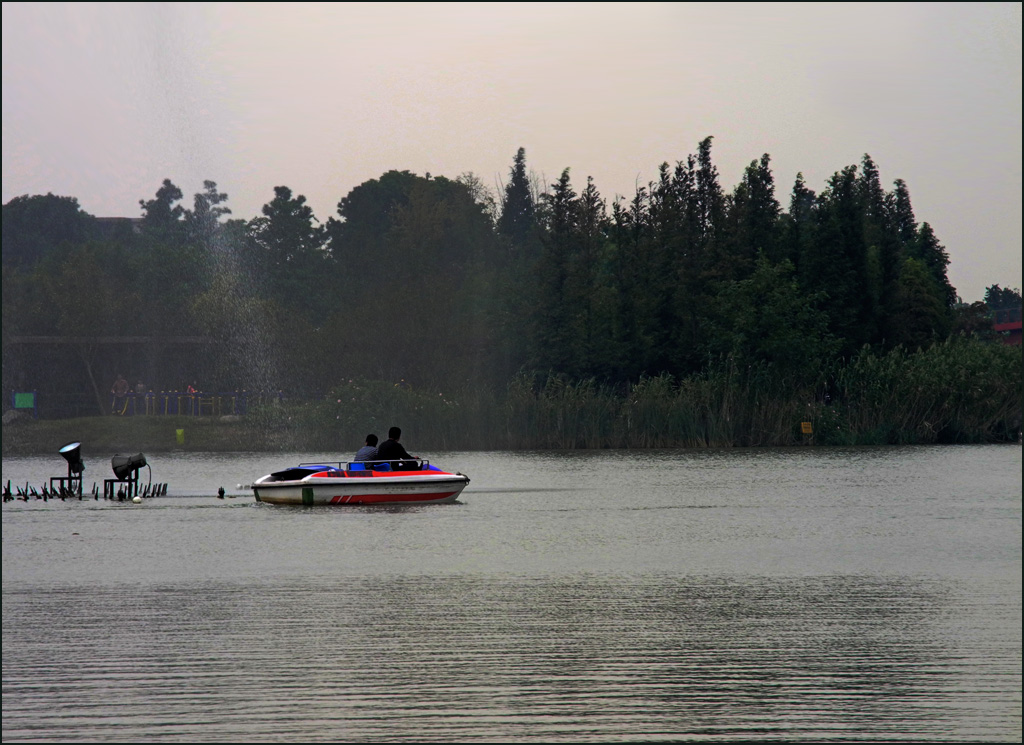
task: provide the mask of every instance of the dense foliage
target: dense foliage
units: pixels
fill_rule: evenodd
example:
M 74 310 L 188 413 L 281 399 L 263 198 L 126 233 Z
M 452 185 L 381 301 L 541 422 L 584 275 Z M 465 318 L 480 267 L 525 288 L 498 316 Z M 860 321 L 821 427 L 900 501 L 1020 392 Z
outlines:
M 961 304 L 947 278 L 948 256 L 928 223 L 918 223 L 905 182 L 885 190 L 870 156 L 835 173 L 818 195 L 798 175 L 785 210 L 777 198 L 768 154 L 752 161 L 731 193 L 722 188 L 708 138 L 627 201 L 606 202 L 591 179 L 578 189 L 567 170 L 540 191 L 519 148 L 502 192 L 495 199 L 472 173 L 453 179 L 393 171 L 359 185 L 338 201 L 336 216 L 320 222 L 302 196 L 278 185 L 258 218 L 229 220 L 228 196 L 209 180 L 187 208 L 182 190 L 166 179 L 135 220 L 88 216 L 72 197 L 23 196 L 3 205 L 3 373 L 5 390 L 38 390 L 54 415 L 109 412 L 109 384 L 119 372 L 153 390 L 180 390 L 193 381 L 206 390 L 282 390 L 327 437 L 350 436 L 399 415 L 438 422 L 437 438 L 447 444 L 529 447 L 781 444 L 800 440 L 798 422 L 810 419 L 825 423 L 819 442 L 897 442 L 999 438 L 1020 424 L 1020 351 L 993 344 L 990 311 L 1020 304 L 1020 291 L 991 286 L 983 303 Z

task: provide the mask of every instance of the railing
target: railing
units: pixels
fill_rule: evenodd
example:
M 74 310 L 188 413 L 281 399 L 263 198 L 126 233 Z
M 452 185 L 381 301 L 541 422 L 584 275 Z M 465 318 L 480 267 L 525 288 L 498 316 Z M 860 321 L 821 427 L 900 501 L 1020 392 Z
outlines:
M 209 392 L 152 391 L 144 393 L 129 393 L 123 396 L 111 396 L 111 413 L 120 416 L 212 416 L 235 415 L 244 416 L 250 406 L 282 400 L 283 396 L 282 392 L 256 392 L 244 391 L 222 392 Z
M 359 472 L 403 470 L 393 468 L 392 464 L 399 462 L 410 464 L 407 470 L 412 471 L 438 470 L 429 466 L 429 460 L 418 458 L 413 459 L 383 460 L 335 462 L 301 463 L 296 468 L 320 468 L 351 472 L 354 471 Z
M 993 321 L 996 326 L 1013 325 L 1020 327 L 1022 318 L 1021 307 L 1004 308 L 993 311 Z
M 120 416 L 218 416 L 231 415 L 246 416 L 252 407 L 284 401 L 284 394 L 280 391 L 240 391 L 210 392 L 150 391 L 145 393 L 128 393 L 123 396 L 111 395 L 109 400 L 103 399 L 104 413 Z M 96 397 L 79 391 L 75 395 L 16 391 L 10 391 L 8 402 L 10 409 L 27 413 L 37 418 L 58 419 L 96 416 L 98 412 Z

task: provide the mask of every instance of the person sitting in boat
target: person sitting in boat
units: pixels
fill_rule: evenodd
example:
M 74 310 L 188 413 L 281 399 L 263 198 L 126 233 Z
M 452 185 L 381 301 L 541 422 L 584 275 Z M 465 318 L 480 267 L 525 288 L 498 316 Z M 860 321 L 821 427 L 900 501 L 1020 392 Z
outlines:
M 374 434 L 369 434 L 366 438 L 364 446 L 358 450 L 355 456 L 354 461 L 358 462 L 376 460 L 378 453 L 377 445 L 378 443 L 378 437 Z
M 419 470 L 419 464 L 415 456 L 409 454 L 399 442 L 402 433 L 400 427 L 390 427 L 388 434 L 388 439 L 378 445 L 376 459 L 390 461 L 391 470 Z

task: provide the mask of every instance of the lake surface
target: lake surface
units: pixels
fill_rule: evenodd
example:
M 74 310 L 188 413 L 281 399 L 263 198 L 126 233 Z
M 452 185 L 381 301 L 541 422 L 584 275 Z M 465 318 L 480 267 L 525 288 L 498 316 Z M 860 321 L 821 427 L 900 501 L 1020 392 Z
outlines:
M 3 505 L 3 741 L 519 741 L 786 740 L 1021 741 L 1021 447 L 1015 446 L 530 453 L 424 453 L 437 465 L 473 478 L 457 504 L 396 508 L 290 508 L 256 503 L 244 484 L 298 460 L 338 460 L 340 454 L 151 454 L 151 481 L 168 483 L 168 494 L 136 504 L 105 501 L 17 501 Z M 67 468 L 56 451 L 53 456 L 4 459 L 2 481 L 38 487 Z M 86 489 L 110 476 L 110 455 L 84 452 Z

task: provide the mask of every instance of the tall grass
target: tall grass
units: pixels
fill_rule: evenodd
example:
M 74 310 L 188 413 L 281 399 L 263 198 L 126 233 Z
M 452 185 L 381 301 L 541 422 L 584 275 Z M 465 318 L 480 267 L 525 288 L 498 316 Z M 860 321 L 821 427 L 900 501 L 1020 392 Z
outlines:
M 489 449 L 674 448 L 790 445 L 809 442 L 817 444 L 882 444 L 997 441 L 1016 438 L 1021 418 L 1021 349 L 954 339 L 914 353 L 899 349 L 880 355 L 866 349 L 847 363 L 820 372 L 817 381 L 798 383 L 765 364 L 741 367 L 729 360 L 683 380 L 664 375 L 642 379 L 626 388 L 604 386 L 593 380 L 572 381 L 558 376 L 519 375 L 500 393 L 474 389 L 445 392 L 416 390 L 377 381 L 346 381 L 320 402 L 268 407 L 252 424 L 280 433 L 265 439 L 318 449 L 354 451 L 370 431 L 384 438 L 390 425 L 402 426 L 409 449 Z M 801 422 L 811 422 L 814 433 L 810 439 L 801 432 Z
M 865 351 L 839 371 L 836 383 L 838 399 L 833 426 L 840 439 L 856 444 L 881 444 L 990 441 L 1010 438 L 1021 425 L 1021 349 L 967 341 L 961 338 L 953 339 L 912 354 L 899 348 L 882 357 Z

